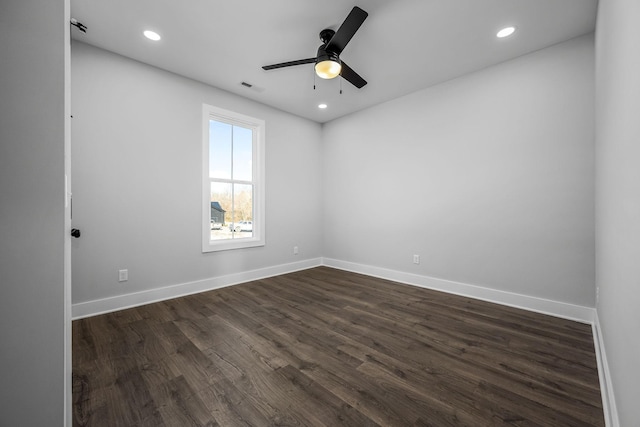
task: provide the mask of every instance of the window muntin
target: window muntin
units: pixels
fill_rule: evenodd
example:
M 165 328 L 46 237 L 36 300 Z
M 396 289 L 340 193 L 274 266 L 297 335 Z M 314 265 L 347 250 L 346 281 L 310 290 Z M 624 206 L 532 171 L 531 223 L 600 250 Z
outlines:
M 207 105 L 203 105 L 203 200 L 202 243 L 204 252 L 264 245 L 264 121 Z

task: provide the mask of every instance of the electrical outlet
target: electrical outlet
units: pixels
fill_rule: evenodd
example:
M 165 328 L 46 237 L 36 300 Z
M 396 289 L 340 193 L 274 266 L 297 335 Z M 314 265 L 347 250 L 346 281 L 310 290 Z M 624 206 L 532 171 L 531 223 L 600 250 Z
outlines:
M 418 254 L 414 254 L 413 257 L 413 263 L 416 264 L 420 264 L 420 256 Z
M 120 282 L 124 282 L 128 281 L 128 269 L 122 269 L 124 270 L 119 270 L 118 281 Z
M 294 246 L 293 249 L 293 253 L 294 255 L 298 255 L 299 251 L 299 250 L 298 246 Z

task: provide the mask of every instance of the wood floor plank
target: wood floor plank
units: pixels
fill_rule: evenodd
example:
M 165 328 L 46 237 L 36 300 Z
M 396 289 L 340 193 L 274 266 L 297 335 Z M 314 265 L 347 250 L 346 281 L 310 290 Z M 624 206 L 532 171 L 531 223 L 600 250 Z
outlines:
M 254 399 L 247 394 L 240 390 L 230 381 L 225 379 L 199 392 L 201 399 L 208 409 L 213 418 L 219 420 L 220 426 L 266 426 L 275 425 L 275 419 L 270 419 L 269 415 L 265 414 L 263 406 L 254 404 Z
M 277 370 L 277 374 L 282 376 L 285 383 L 290 384 L 293 388 L 288 395 L 289 399 L 296 399 L 295 406 L 298 406 L 305 411 L 304 416 L 308 419 L 312 417 L 320 421 L 312 423 L 315 425 L 338 426 L 342 425 L 357 426 L 379 426 L 374 421 L 367 417 L 350 405 L 342 400 L 299 370 L 289 365 Z
M 201 400 L 200 396 L 194 392 L 183 376 L 179 376 L 168 381 L 161 387 L 156 388 L 152 391 L 164 424 L 168 426 L 205 426 L 210 427 L 219 426 L 219 423 L 210 415 L 209 411 Z
M 320 267 L 85 319 L 73 321 L 73 376 L 74 426 L 262 426 L 286 425 L 315 426 L 605 426 L 591 326 L 563 319 L 324 267 Z
M 556 405 L 565 405 L 570 402 L 577 407 L 574 412 L 582 414 L 583 409 L 593 413 L 593 407 L 588 405 L 582 405 L 582 402 L 571 397 L 563 396 L 551 389 L 542 390 L 542 385 L 536 391 L 530 380 L 535 377 L 536 368 L 528 358 L 522 361 L 512 355 L 505 357 L 501 354 L 494 355 L 484 350 L 478 345 L 470 345 L 458 341 L 438 332 L 434 332 L 425 341 L 420 334 L 418 340 L 410 341 L 400 328 L 396 327 L 392 329 L 383 323 L 373 323 L 367 320 L 367 313 L 361 313 L 357 318 L 346 316 L 350 322 L 346 321 L 341 325 L 346 334 L 354 334 L 363 336 L 365 331 L 371 331 L 366 338 L 360 338 L 362 342 L 373 348 L 379 348 L 385 341 L 384 351 L 394 355 L 397 359 L 401 360 L 405 354 L 409 355 L 411 363 L 432 364 L 431 359 L 438 357 L 437 364 L 448 367 L 450 372 L 472 372 L 482 368 L 481 375 L 490 376 L 495 381 L 511 380 L 508 386 L 512 391 L 520 393 L 524 397 L 541 400 L 552 407 Z M 419 349 L 423 346 L 429 349 L 428 353 L 414 351 L 409 347 L 405 348 L 407 342 L 411 342 L 415 349 Z M 526 370 L 527 376 L 522 375 L 515 367 Z M 377 329 L 373 331 L 372 324 L 377 324 Z M 428 359 L 423 357 L 426 354 L 430 355 Z
M 377 316 L 374 321 L 396 330 L 405 336 L 411 336 L 415 337 L 416 333 L 427 342 L 445 341 L 455 344 L 458 348 L 471 350 L 465 352 L 474 352 L 486 359 L 502 362 L 501 367 L 505 370 L 512 371 L 518 368 L 520 373 L 530 372 L 529 379 L 539 378 L 543 384 L 555 389 L 562 389 L 572 393 L 584 390 L 594 396 L 598 394 L 598 390 L 587 387 L 582 379 L 579 387 L 575 387 L 574 378 L 580 379 L 591 376 L 595 367 L 586 367 L 579 365 L 573 360 L 567 359 L 566 355 L 575 353 L 567 353 L 568 348 L 562 347 L 556 352 L 551 352 L 552 345 L 524 340 L 518 343 L 517 336 L 509 335 L 497 340 L 492 339 L 496 337 L 496 330 L 489 329 L 488 333 L 483 333 L 484 328 L 479 328 L 469 324 L 457 325 L 450 320 L 445 319 L 448 325 L 447 331 L 430 329 L 421 318 L 405 314 L 406 319 L 401 318 L 403 313 L 399 312 L 393 320 L 378 316 L 379 312 L 370 316 Z M 538 375 L 541 371 L 553 373 L 557 379 L 554 383 L 546 381 L 544 376 Z M 590 384 L 597 384 L 597 378 L 591 378 Z M 362 318 L 371 314 L 360 312 Z M 353 312 L 358 310 L 347 308 Z M 512 362 L 516 367 L 510 366 Z M 502 333 L 502 329 L 497 332 Z

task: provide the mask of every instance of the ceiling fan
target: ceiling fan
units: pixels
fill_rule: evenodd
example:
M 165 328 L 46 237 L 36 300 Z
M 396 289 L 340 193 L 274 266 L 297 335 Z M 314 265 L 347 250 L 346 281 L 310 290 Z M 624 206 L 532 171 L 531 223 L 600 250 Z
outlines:
M 359 89 L 368 84 L 364 79 L 344 62 L 339 57 L 341 53 L 369 14 L 355 5 L 337 31 L 329 29 L 325 29 L 320 32 L 320 38 L 323 44 L 318 49 L 315 57 L 264 66 L 263 70 L 270 70 L 292 66 L 315 63 L 315 71 L 318 76 L 325 79 L 332 79 L 339 75 Z

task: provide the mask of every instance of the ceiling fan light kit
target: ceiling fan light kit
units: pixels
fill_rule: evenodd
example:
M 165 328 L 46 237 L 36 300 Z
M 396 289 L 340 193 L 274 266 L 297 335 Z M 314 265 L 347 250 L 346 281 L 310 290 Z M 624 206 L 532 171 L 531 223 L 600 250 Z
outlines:
M 351 11 L 338 30 L 325 29 L 320 32 L 320 38 L 323 44 L 318 49 L 316 57 L 263 66 L 263 70 L 270 70 L 292 66 L 315 63 L 315 71 L 317 76 L 324 79 L 333 79 L 339 75 L 359 89 L 368 83 L 363 78 L 340 59 L 340 55 L 346 46 L 367 17 L 368 13 L 356 6 Z
M 331 52 L 327 52 L 323 51 L 323 53 L 318 55 L 315 67 L 315 71 L 318 77 L 325 79 L 332 79 L 341 74 L 342 66 L 338 55 Z
M 325 79 L 332 79 L 336 77 L 340 74 L 342 68 L 340 63 L 336 61 L 330 60 L 323 60 L 325 61 L 318 62 L 315 67 L 315 71 L 318 77 Z

